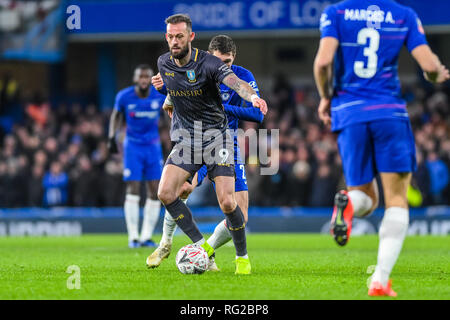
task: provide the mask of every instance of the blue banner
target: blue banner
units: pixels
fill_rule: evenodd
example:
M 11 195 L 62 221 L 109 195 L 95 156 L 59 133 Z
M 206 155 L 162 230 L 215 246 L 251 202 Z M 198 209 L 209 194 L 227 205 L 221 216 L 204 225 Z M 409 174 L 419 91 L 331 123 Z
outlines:
M 66 26 L 69 33 L 93 34 L 112 33 L 142 33 L 163 32 L 165 28 L 164 19 L 174 13 L 188 13 L 193 21 L 194 31 L 236 31 L 291 30 L 303 29 L 317 30 L 321 13 L 326 6 L 339 1 L 333 0 L 304 0 L 264 1 L 251 0 L 247 1 L 142 1 L 135 0 L 128 1 L 69 1 L 66 13 Z M 450 24 L 450 0 L 434 0 L 432 11 L 428 2 L 421 0 L 400 0 L 399 2 L 407 5 L 415 9 L 426 26 Z
M 126 229 L 123 208 L 56 208 L 52 209 L 32 208 L 25 208 L 21 209 L 0 209 L 0 236 L 76 236 L 88 233 L 126 233 Z M 246 227 L 248 232 L 281 232 L 329 233 L 332 208 L 287 208 L 253 207 L 249 209 L 249 222 Z M 410 209 L 410 220 L 408 234 L 413 235 L 450 235 L 450 207 L 443 206 L 418 209 Z M 217 224 L 225 218 L 219 207 L 191 207 L 192 211 L 201 233 L 212 233 Z M 369 217 L 364 219 L 354 219 L 352 230 L 352 235 L 371 234 L 377 233 L 384 211 L 381 207 Z M 164 210 L 162 210 L 156 229 L 156 233 L 162 232 L 162 227 Z

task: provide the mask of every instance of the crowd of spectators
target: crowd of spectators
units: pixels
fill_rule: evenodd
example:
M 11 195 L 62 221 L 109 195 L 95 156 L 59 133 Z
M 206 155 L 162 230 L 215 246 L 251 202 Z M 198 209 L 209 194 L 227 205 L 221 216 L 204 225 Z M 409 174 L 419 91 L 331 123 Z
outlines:
M 120 155 L 109 156 L 106 141 L 110 110 L 100 111 L 92 103 L 84 106 L 77 104 L 51 106 L 48 101 L 36 97 L 22 106 L 24 118 L 9 128 L 3 128 L 0 137 L 0 207 L 55 206 L 122 206 L 125 193 L 125 186 L 122 180 L 122 160 Z M 314 86 L 293 87 L 285 77 L 278 75 L 271 90 L 262 90 L 262 96 L 268 100 L 269 110 L 262 124 L 242 122 L 242 129 L 269 129 L 279 129 L 279 150 L 269 150 L 272 157 L 279 157 L 279 170 L 274 175 L 261 175 L 258 154 L 246 154 L 246 172 L 251 206 L 332 206 L 335 192 L 345 186 L 340 158 L 338 154 L 335 135 L 322 125 L 317 118 L 318 97 Z M 411 190 L 415 200 L 414 205 L 437 205 L 450 204 L 449 170 L 450 166 L 450 120 L 449 95 L 444 89 L 426 91 L 422 85 L 416 85 L 404 89 L 416 142 L 418 171 L 414 173 Z M 207 180 L 191 197 L 191 205 L 216 205 L 215 194 Z M 160 123 L 160 132 L 165 158 L 171 147 L 168 132 L 169 119 L 162 115 Z M 243 150 L 248 150 L 248 140 L 239 138 Z M 0 98 L 4 95 L 0 85 Z

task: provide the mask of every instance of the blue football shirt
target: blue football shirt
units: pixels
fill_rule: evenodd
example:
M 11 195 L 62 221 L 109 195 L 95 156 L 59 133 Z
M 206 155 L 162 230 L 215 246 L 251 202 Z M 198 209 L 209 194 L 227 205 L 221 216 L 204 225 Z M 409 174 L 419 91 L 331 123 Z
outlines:
M 161 94 L 151 85 L 149 95 L 145 98 L 141 98 L 136 94 L 134 85 L 120 91 L 116 96 L 114 109 L 124 114 L 127 126 L 126 131 L 126 140 L 139 144 L 150 144 L 159 143 L 160 140 L 158 128 L 158 123 L 160 115 L 160 111 L 165 100 L 165 96 Z
M 405 102 L 402 98 L 398 73 L 398 59 L 401 48 L 405 45 L 410 52 L 419 46 L 427 43 L 422 25 L 416 13 L 410 8 L 399 4 L 392 0 L 346 0 L 327 7 L 322 14 L 320 22 L 321 38 L 328 37 L 336 38 L 339 42 L 339 47 L 335 55 L 334 68 L 334 93 L 331 111 L 333 132 L 339 130 L 351 124 L 389 118 L 409 119 Z
M 236 106 L 244 108 L 253 108 L 247 111 L 254 113 L 259 113 L 262 119 L 263 116 L 261 112 L 258 108 L 253 107 L 252 103 L 247 101 L 243 99 L 233 90 L 228 87 L 223 82 L 220 86 L 220 92 L 223 104 L 226 105 Z M 240 79 L 247 82 L 254 90 L 259 97 L 259 89 L 257 85 L 256 81 L 252 73 L 248 70 L 240 66 L 232 65 L 231 69 L 236 75 Z M 237 130 L 239 126 L 239 119 L 237 116 L 227 112 L 228 128 L 232 130 Z M 234 155 L 236 163 L 241 163 L 240 152 L 239 146 L 237 141 L 237 137 L 238 136 L 234 135 Z

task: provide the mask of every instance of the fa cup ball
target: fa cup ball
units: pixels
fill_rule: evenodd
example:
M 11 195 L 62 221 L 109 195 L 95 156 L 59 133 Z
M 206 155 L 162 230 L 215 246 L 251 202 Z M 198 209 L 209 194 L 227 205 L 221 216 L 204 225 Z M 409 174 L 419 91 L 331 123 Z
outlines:
M 204 273 L 207 269 L 209 261 L 209 258 L 207 253 L 202 247 L 191 244 L 183 247 L 179 250 L 176 256 L 176 263 L 177 267 L 181 273 L 186 274 L 200 274 Z

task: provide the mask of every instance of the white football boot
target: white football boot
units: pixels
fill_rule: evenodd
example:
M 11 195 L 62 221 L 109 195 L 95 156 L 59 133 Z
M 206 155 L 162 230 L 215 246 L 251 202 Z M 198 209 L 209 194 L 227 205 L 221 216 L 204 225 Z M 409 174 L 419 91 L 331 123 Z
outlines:
M 213 255 L 209 257 L 209 261 L 207 271 L 211 271 L 216 272 L 220 271 L 220 270 L 217 266 L 215 262 L 215 252 Z
M 166 243 L 162 245 L 159 245 L 157 249 L 147 258 L 146 263 L 149 269 L 150 268 L 155 268 L 159 266 L 163 260 L 167 258 L 170 254 L 172 245 L 171 243 Z

